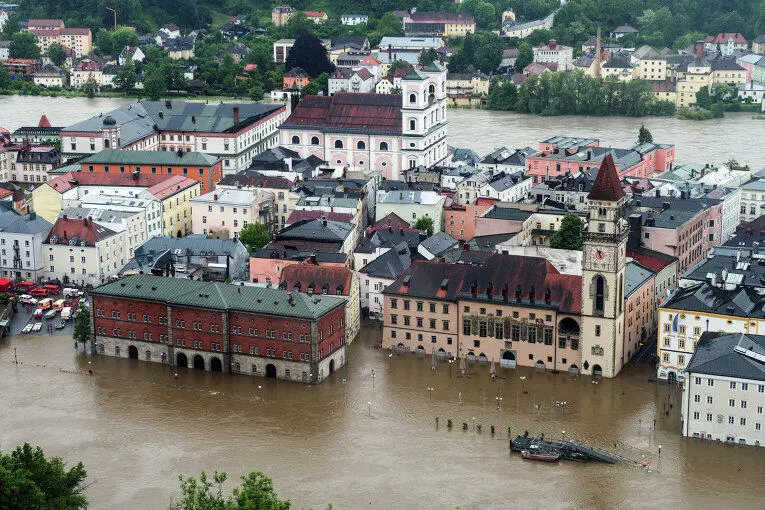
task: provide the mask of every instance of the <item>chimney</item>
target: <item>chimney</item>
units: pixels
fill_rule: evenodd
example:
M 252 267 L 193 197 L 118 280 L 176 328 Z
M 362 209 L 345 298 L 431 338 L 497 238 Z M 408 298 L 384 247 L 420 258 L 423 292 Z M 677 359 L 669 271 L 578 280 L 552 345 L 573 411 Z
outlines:
M 28 217 L 29 221 L 34 221 L 36 218 L 37 217 L 36 212 L 32 211 L 31 210 Z
M 61 216 L 63 217 L 62 218 L 65 220 L 67 220 L 67 215 L 65 214 Z
M 704 56 L 704 50 L 703 43 L 702 41 L 698 41 L 697 43 L 696 41 L 695 47 L 696 57 L 701 58 Z
M 240 120 L 239 111 L 239 107 L 234 107 L 233 110 L 233 120 L 234 124 L 238 124 Z

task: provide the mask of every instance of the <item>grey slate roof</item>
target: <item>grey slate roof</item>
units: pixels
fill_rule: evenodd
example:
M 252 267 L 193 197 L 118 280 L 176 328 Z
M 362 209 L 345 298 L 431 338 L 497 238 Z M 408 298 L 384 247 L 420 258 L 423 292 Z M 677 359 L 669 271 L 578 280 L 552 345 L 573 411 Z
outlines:
M 107 149 L 94 154 L 83 159 L 80 163 L 87 164 L 120 164 L 166 166 L 172 165 L 185 166 L 211 166 L 217 163 L 220 159 L 214 156 L 199 152 L 152 151 L 130 150 L 129 151 L 121 150 Z
M 373 253 L 376 248 L 391 248 L 403 242 L 407 245 L 409 249 L 415 252 L 420 243 L 425 240 L 427 236 L 418 231 L 392 228 L 390 230 L 382 228 L 375 231 L 371 237 L 363 239 L 355 251 L 358 253 Z
M 406 243 L 401 242 L 378 257 L 360 269 L 359 272 L 374 277 L 384 278 L 394 280 L 404 272 L 411 264 L 412 257 Z
M 652 277 L 654 273 L 649 269 L 633 261 L 627 264 L 625 270 L 625 277 L 626 275 L 625 284 L 626 288 L 625 297 L 629 297 L 634 292 L 643 285 L 646 281 Z
M 342 298 L 331 296 L 291 293 L 292 303 L 288 301 L 288 292 L 278 289 L 244 286 L 184 279 L 171 278 L 149 275 L 132 275 L 97 287 L 92 294 L 110 296 L 162 301 L 172 304 L 218 310 L 232 310 L 253 313 L 291 317 L 305 319 L 318 319 L 339 306 L 344 306 L 345 302 Z
M 727 334 L 715 332 L 704 332 L 697 343 L 696 349 L 688 364 L 686 371 L 693 374 L 703 374 L 754 380 L 765 381 L 765 335 L 749 335 L 741 333 L 733 334 Z
M 429 252 L 434 255 L 438 255 L 453 247 L 457 242 L 452 236 L 445 232 L 439 232 L 421 242 L 420 245 Z
M 259 103 L 237 103 L 211 104 L 200 102 L 180 101 L 172 100 L 169 109 L 164 101 L 139 101 L 106 113 L 66 127 L 63 131 L 99 132 L 103 127 L 103 121 L 108 117 L 112 117 L 120 128 L 122 145 L 124 146 L 136 140 L 141 139 L 159 130 L 180 132 L 210 132 L 219 133 L 234 132 L 278 110 L 282 105 Z M 233 107 L 239 107 L 240 124 L 234 125 Z
M 189 254 L 194 256 L 203 254 L 225 255 L 229 255 L 233 257 L 239 252 L 247 250 L 242 243 L 237 239 L 210 239 L 201 234 L 194 234 L 183 238 L 179 238 L 168 236 L 156 236 L 149 239 L 142 245 L 134 249 L 134 254 L 137 256 L 154 252 L 158 253 L 166 250 L 183 255 Z
M 9 233 L 27 234 L 46 233 L 51 230 L 52 224 L 40 216 L 33 213 L 22 215 L 14 210 L 12 203 L 4 201 L 0 203 L 0 237 L 4 232 Z
M 317 219 L 298 222 L 287 227 L 277 234 L 277 240 L 286 240 L 303 239 L 311 241 L 326 242 L 344 242 L 355 226 L 351 224 L 328 220 L 324 221 Z
M 753 287 L 738 287 L 733 290 L 727 291 L 706 282 L 683 289 L 679 289 L 667 302 L 662 305 L 663 308 L 705 312 L 738 317 L 765 318 L 765 297 L 760 295 Z
M 504 207 L 498 207 L 495 205 L 481 216 L 485 218 L 521 221 L 525 221 L 527 219 L 533 214 L 531 211 L 527 211 L 514 208 Z

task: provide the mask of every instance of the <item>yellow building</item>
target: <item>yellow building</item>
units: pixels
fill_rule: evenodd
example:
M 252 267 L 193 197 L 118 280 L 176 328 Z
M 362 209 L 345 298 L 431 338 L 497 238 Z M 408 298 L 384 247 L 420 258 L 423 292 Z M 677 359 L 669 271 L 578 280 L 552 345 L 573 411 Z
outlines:
M 645 80 L 652 81 L 664 81 L 667 77 L 667 62 L 665 58 L 653 49 L 647 46 L 643 46 L 633 53 L 633 58 L 635 69 L 635 77 Z
M 635 68 L 628 57 L 620 54 L 614 54 L 601 66 L 601 75 L 604 79 L 610 76 L 616 76 L 620 81 L 627 82 L 632 80 L 635 76 Z
M 416 11 L 403 17 L 403 23 L 404 31 L 406 36 L 438 36 L 447 38 L 452 37 L 463 37 L 469 34 L 475 33 L 476 27 L 475 21 L 471 13 L 463 12 L 420 12 Z
M 72 50 L 76 58 L 80 58 L 92 52 L 92 34 L 89 28 L 66 28 L 63 20 L 39 19 L 29 19 L 27 26 L 27 31 L 38 37 L 38 45 L 44 55 L 46 53 L 51 44 L 55 42 L 63 46 Z
M 676 105 L 678 108 L 692 105 L 696 103 L 696 93 L 704 87 L 709 87 L 713 84 L 711 64 L 705 60 L 696 58 L 693 62 L 688 64 L 686 72 L 679 71 L 676 89 L 676 94 L 677 100 Z
M 466 96 L 470 95 L 475 96 L 484 96 L 488 94 L 490 83 L 489 77 L 482 73 L 447 73 L 446 88 L 448 98 L 449 97 Z

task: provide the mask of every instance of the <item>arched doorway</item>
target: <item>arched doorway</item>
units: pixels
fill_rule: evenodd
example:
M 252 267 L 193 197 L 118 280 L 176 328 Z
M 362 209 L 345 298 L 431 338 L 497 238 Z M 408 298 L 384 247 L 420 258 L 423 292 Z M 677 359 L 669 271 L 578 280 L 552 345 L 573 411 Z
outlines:
M 508 350 L 503 353 L 500 362 L 500 366 L 504 366 L 515 367 L 516 365 L 516 357 L 514 352 Z
M 210 371 L 213 372 L 222 372 L 222 363 L 220 359 L 221 358 L 214 357 L 210 359 Z
M 417 346 L 416 350 L 415 350 L 417 354 L 423 354 L 425 351 L 423 346 L 419 345 L 420 346 Z
M 335 361 L 336 360 L 332 359 L 329 364 L 329 373 L 331 374 L 334 372 L 335 368 Z
M 138 350 L 136 346 L 130 345 L 128 349 L 128 357 L 131 359 L 138 359 Z
M 540 370 L 545 370 L 546 368 L 545 363 L 540 360 L 537 360 L 535 364 L 535 369 Z
M 443 347 L 442 347 L 440 348 L 439 348 L 436 354 L 440 357 L 445 357 L 447 353 Z
M 275 365 L 269 363 L 266 367 L 266 377 L 271 378 L 276 378 L 276 369 Z
M 668 382 L 671 383 L 676 383 L 677 381 L 677 375 L 674 373 L 676 372 L 669 372 L 667 378 Z
M 576 364 L 573 364 L 569 366 L 568 371 L 571 373 L 579 373 L 579 370 Z
M 602 369 L 600 365 L 599 364 L 595 364 L 592 368 L 592 375 L 595 376 L 602 376 Z
M 179 352 L 176 356 L 176 366 L 181 367 L 187 368 L 188 366 L 188 359 L 185 353 Z
M 177 233 L 177 238 L 182 238 L 183 236 L 183 234 L 181 230 L 178 230 Z
M 487 362 L 488 360 L 486 355 L 484 355 L 486 354 L 482 352 L 478 355 L 477 360 L 480 362 Z
M 193 368 L 196 369 L 201 370 L 205 370 L 205 362 L 204 358 L 200 355 L 198 355 L 198 354 L 194 356 L 193 361 Z

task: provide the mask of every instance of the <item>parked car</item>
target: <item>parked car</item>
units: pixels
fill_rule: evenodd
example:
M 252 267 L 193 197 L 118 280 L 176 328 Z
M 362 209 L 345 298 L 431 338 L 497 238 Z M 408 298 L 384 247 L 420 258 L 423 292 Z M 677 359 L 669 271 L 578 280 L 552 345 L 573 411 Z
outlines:
M 42 328 L 42 324 L 41 322 L 36 322 L 32 328 L 32 331 L 35 332 L 40 331 Z
M 15 288 L 20 291 L 29 293 L 30 290 L 35 288 L 36 286 L 37 285 L 33 282 L 29 281 L 23 281 L 16 284 Z
M 23 334 L 29 333 L 32 330 L 33 326 L 33 324 L 31 323 L 27 323 L 21 331 L 22 335 Z
M 66 321 L 62 320 L 53 327 L 58 330 L 59 330 L 63 329 L 66 325 Z
M 44 314 L 44 318 L 47 320 L 53 319 L 56 315 L 57 311 L 55 310 L 50 310 Z

